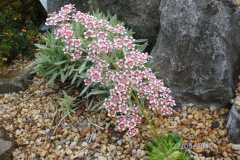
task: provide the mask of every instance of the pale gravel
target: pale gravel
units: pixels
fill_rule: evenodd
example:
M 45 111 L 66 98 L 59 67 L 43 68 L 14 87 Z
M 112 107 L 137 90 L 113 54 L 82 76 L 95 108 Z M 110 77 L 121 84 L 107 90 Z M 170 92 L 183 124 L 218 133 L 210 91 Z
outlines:
M 67 116 L 59 122 L 66 114 L 59 111 L 63 108 L 57 103 L 62 96 L 61 86 L 57 85 L 51 86 L 46 86 L 46 78 L 38 74 L 34 78 L 32 83 L 27 90 L 15 93 L 5 94 L 0 95 L 0 119 L 1 125 L 11 137 L 15 138 L 19 146 L 13 153 L 13 160 L 28 159 L 74 159 L 113 160 L 121 159 L 138 160 L 145 159 L 146 155 L 144 146 L 147 141 L 152 138 L 149 130 L 149 126 L 145 123 L 139 126 L 141 131 L 137 136 L 130 138 L 123 132 L 118 131 L 116 127 L 116 122 L 114 118 L 109 118 L 104 110 L 97 112 L 91 112 L 83 111 L 81 115 L 73 114 L 69 117 Z M 174 116 L 166 117 L 160 117 L 158 113 L 153 114 L 151 118 L 156 125 L 160 134 L 164 134 L 170 132 L 181 134 L 184 139 L 186 145 L 193 144 L 194 148 L 190 149 L 192 159 L 199 159 L 207 155 L 206 152 L 211 152 L 220 154 L 219 158 L 210 157 L 206 159 L 219 159 L 223 158 L 240 159 L 239 154 L 230 149 L 232 144 L 229 144 L 227 137 L 227 130 L 224 126 L 224 120 L 223 115 L 230 111 L 224 108 L 219 110 L 212 105 L 210 109 L 198 110 L 192 103 L 182 108 L 174 111 Z M 85 137 L 81 137 L 83 129 L 88 126 L 92 128 Z M 211 124 L 217 120 L 220 124 L 218 128 L 211 130 Z M 80 91 L 72 89 L 70 93 L 73 96 L 78 96 Z M 80 103 L 75 110 L 85 109 L 84 103 Z M 19 61 L 14 63 L 12 68 L 19 68 Z M 200 144 L 205 144 L 204 148 L 199 148 Z M 28 60 L 21 60 L 26 64 Z

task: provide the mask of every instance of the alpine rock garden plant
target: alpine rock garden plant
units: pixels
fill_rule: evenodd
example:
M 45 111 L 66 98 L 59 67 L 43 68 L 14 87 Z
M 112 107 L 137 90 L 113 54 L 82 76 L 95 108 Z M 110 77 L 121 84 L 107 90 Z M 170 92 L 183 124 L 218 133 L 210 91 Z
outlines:
M 59 77 L 64 81 L 68 79 L 73 81 L 78 81 L 78 85 L 84 81 L 85 87 L 80 94 L 82 95 L 88 91 L 87 97 L 93 96 L 97 97 L 97 102 L 91 109 L 107 109 L 108 116 L 117 118 L 118 129 L 123 130 L 128 130 L 127 133 L 130 137 L 135 135 L 139 132 L 137 127 L 141 122 L 143 116 L 151 127 L 154 138 L 161 140 L 148 115 L 145 110 L 147 107 L 153 111 L 159 111 L 164 115 L 168 115 L 172 114 L 172 107 L 176 103 L 170 95 L 170 89 L 164 86 L 163 82 L 157 79 L 148 65 L 149 55 L 143 52 L 147 44 L 145 40 L 136 40 L 132 37 L 133 32 L 125 28 L 123 23 L 118 21 L 116 17 L 109 14 L 105 16 L 101 13 L 97 12 L 92 15 L 76 11 L 75 6 L 70 4 L 62 7 L 59 13 L 53 13 L 46 21 L 45 25 L 50 25 L 56 27 L 52 33 L 48 33 L 48 37 L 42 37 L 47 42 L 45 46 L 39 46 L 40 52 L 33 65 L 35 66 L 35 72 L 40 72 L 44 73 L 52 78 L 52 82 Z M 55 57 L 60 56 L 61 58 Z

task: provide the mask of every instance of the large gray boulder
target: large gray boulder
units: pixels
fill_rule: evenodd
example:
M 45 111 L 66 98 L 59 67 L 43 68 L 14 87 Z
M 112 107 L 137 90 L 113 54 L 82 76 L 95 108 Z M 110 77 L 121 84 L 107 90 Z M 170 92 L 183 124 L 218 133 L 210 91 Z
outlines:
M 0 75 L 0 94 L 7 93 L 15 92 L 20 91 L 26 90 L 31 82 L 32 82 L 33 75 L 29 74 L 29 70 L 25 68 L 26 69 L 22 69 L 9 71 L 9 73 L 4 75 Z
M 228 116 L 227 121 L 226 127 L 228 128 L 228 138 L 231 143 L 240 144 L 240 96 L 237 96 L 234 101 L 233 105 L 230 111 Z M 239 152 L 240 154 L 240 151 Z
M 240 61 L 240 10 L 238 7 L 236 0 L 166 0 L 162 0 L 160 6 L 160 30 L 156 45 L 151 53 L 153 57 L 151 64 L 155 65 L 154 69 L 157 73 L 157 76 L 162 78 L 172 91 L 172 95 L 175 99 L 178 105 L 184 105 L 188 103 L 194 103 L 197 107 L 202 108 L 208 107 L 211 105 L 215 105 L 219 107 L 225 106 L 229 104 L 230 99 L 234 97 L 234 90 L 236 87 L 239 73 Z
M 14 139 L 10 138 L 3 130 L 3 129 L 0 128 L 0 159 L 3 160 L 8 160 L 12 154 L 15 149 L 16 149 L 17 145 L 17 144 Z
M 157 37 L 159 30 L 160 23 L 159 14 L 159 9 L 160 1 L 158 0 L 101 0 L 48 0 L 47 4 L 48 8 L 48 13 L 56 12 L 59 11 L 62 6 L 66 4 L 75 4 L 76 9 L 83 12 L 94 11 L 98 10 L 104 13 L 108 11 L 113 14 L 117 14 L 119 20 L 123 21 L 129 29 L 132 28 L 135 33 L 133 38 L 140 39 L 148 39 L 149 42 L 148 51 L 155 45 Z

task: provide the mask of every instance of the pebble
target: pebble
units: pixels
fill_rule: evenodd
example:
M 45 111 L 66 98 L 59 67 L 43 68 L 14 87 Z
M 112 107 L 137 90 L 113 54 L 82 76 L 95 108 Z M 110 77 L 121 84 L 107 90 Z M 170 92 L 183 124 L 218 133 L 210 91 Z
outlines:
M 69 140 L 66 139 L 62 139 L 64 140 L 61 140 L 55 144 L 56 147 L 61 145 L 67 142 Z
M 236 150 L 240 151 L 240 144 L 232 144 L 232 149 L 235 150 Z
M 195 113 L 197 114 L 194 114 L 194 118 L 195 120 L 199 120 L 200 118 L 200 117 L 199 113 Z
M 227 133 L 227 131 L 225 130 L 219 130 L 218 133 L 221 137 L 225 137 Z
M 45 156 L 47 152 L 47 150 L 43 150 L 40 154 L 41 157 L 45 157 Z
M 84 141 L 84 143 L 83 141 L 81 146 L 85 147 L 89 144 L 88 143 Z
M 75 147 L 77 143 L 75 142 L 71 142 L 70 146 L 69 146 L 72 151 Z
M 227 158 L 228 156 L 227 152 L 225 150 L 222 154 L 224 158 Z
M 193 135 L 191 135 L 187 138 L 190 140 L 196 139 L 195 138 L 195 136 Z
M 219 127 L 219 123 L 220 122 L 216 121 L 212 123 L 211 128 L 212 129 L 218 128 Z
M 120 140 L 118 140 L 117 143 L 118 145 L 122 145 L 122 141 Z
M 99 156 L 98 159 L 99 160 L 107 160 L 107 158 L 103 156 Z
M 182 113 L 183 118 L 186 118 L 187 117 L 187 113 Z
M 103 153 L 106 153 L 106 149 L 107 149 L 106 145 L 101 145 L 101 149 L 99 150 Z
M 193 120 L 194 119 L 184 119 L 186 120 L 182 120 L 181 123 L 186 126 L 190 126 Z
M 210 106 L 210 111 L 213 112 L 217 110 L 217 107 L 215 106 Z
M 140 134 L 130 138 L 125 135 L 127 133 L 118 131 L 113 128 L 116 124 L 115 118 L 108 118 L 106 111 L 96 112 L 92 114 L 86 113 L 77 115 L 73 114 L 65 119 L 56 127 L 60 120 L 64 115 L 64 113 L 55 111 L 60 105 L 56 102 L 59 100 L 58 91 L 52 86 L 46 86 L 46 78 L 37 75 L 33 81 L 33 83 L 25 93 L 21 92 L 12 94 L 4 94 L 0 100 L 0 119 L 6 117 L 16 119 L 15 123 L 6 122 L 6 124 L 12 124 L 8 128 L 15 132 L 16 139 L 19 144 L 28 146 L 16 149 L 13 154 L 14 160 L 27 158 L 32 159 L 70 159 L 69 157 L 73 155 L 79 154 L 79 158 L 86 159 L 90 158 L 104 160 L 120 159 L 142 160 L 146 157 L 145 147 L 146 139 L 152 138 L 149 132 L 147 125 L 143 124 L 139 128 Z M 210 109 L 199 110 L 194 107 L 194 104 L 189 104 L 176 111 L 175 117 L 161 117 L 157 114 L 152 118 L 157 118 L 162 120 L 159 131 L 170 131 L 176 134 L 181 133 L 186 144 L 193 143 L 199 144 L 203 142 L 210 143 L 214 141 L 213 150 L 222 151 L 225 159 L 240 151 L 237 144 L 226 147 L 229 142 L 223 140 L 227 134 L 227 130 L 223 127 L 223 121 L 219 115 L 217 107 L 211 105 Z M 105 129 L 103 130 L 91 124 L 91 132 L 87 132 L 85 137 L 81 137 L 81 133 L 83 129 L 90 125 L 84 115 L 88 115 L 92 122 L 96 124 L 101 124 Z M 193 159 L 205 159 L 201 156 L 202 150 L 195 150 L 199 153 L 193 151 L 191 155 Z M 229 113 L 227 109 L 222 109 L 221 114 Z M 31 152 L 23 152 L 27 147 L 31 148 Z M 234 155 L 234 159 L 240 159 L 240 155 Z M 81 150 L 89 145 L 90 143 L 91 148 L 87 148 L 82 152 Z M 48 90 L 53 90 L 53 93 L 46 95 Z M 35 92 L 39 94 L 30 95 Z M 214 157 L 209 157 L 209 159 L 214 159 Z
M 122 153 L 121 151 L 117 151 L 117 155 L 119 156 L 123 154 Z
M 85 120 L 80 124 L 80 128 L 84 129 L 85 128 L 87 127 L 88 123 L 88 122 L 89 121 Z
M 22 133 L 21 130 L 16 130 L 16 135 L 20 135 Z

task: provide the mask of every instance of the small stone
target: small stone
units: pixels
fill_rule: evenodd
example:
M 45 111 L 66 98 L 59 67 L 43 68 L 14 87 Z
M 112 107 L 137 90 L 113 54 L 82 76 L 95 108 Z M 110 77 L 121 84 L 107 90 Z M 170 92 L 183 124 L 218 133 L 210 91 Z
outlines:
M 225 150 L 222 154 L 224 158 L 227 158 L 228 156 L 228 154 Z
M 188 119 L 190 118 L 183 120 L 182 119 L 181 123 L 186 126 L 190 126 L 192 121 L 194 120 L 192 119 Z
M 227 133 L 227 131 L 225 130 L 219 130 L 218 133 L 221 137 L 225 137 Z
M 47 150 L 43 150 L 40 154 L 41 157 L 45 157 L 45 156 L 47 152 Z
M 10 112 L 11 117 L 15 117 L 18 112 L 16 111 L 12 111 L 14 112 Z
M 190 103 L 185 106 L 189 107 L 193 107 L 195 105 L 192 103 Z
M 217 107 L 215 106 L 210 106 L 210 111 L 213 112 L 217 110 Z
M 56 150 L 61 150 L 62 148 L 62 146 L 60 145 L 56 147 L 58 149 Z
M 196 125 L 198 124 L 198 121 L 194 120 L 193 120 L 191 124 Z
M 105 138 L 101 141 L 103 144 L 107 144 L 109 140 L 107 139 L 109 138 Z
M 219 127 L 219 123 L 220 122 L 216 121 L 212 123 L 211 128 L 211 129 L 218 128 Z
M 75 147 L 77 143 L 75 142 L 71 142 L 70 146 L 69 146 L 72 151 Z
M 80 146 L 86 147 L 88 145 L 85 141 L 81 143 L 83 144 Z
M 191 135 L 187 138 L 190 140 L 196 139 L 195 138 L 195 136 L 193 135 Z
M 187 116 L 188 118 L 192 119 L 193 118 L 193 114 L 192 116 L 191 114 Z
M 197 128 L 201 128 L 204 124 L 202 123 L 198 123 L 197 126 Z
M 24 129 L 27 131 L 29 131 L 31 129 L 30 125 L 25 125 Z
M 118 145 L 122 145 L 122 141 L 120 140 L 118 140 L 117 143 Z
M 116 150 L 116 146 L 115 146 L 111 144 L 109 147 L 110 152 L 111 151 Z
M 41 127 L 43 125 L 41 123 L 37 123 L 37 127 Z
M 72 152 L 68 147 L 65 152 L 66 152 L 67 155 L 71 155 L 72 153 Z
M 203 150 L 203 148 L 201 147 L 194 147 L 194 152 L 199 153 L 201 153 Z
M 183 128 L 182 133 L 186 134 L 187 133 L 189 132 L 189 129 L 187 128 Z
M 209 136 L 212 140 L 215 140 L 216 138 L 217 137 L 213 134 Z
M 200 117 L 199 113 L 195 113 L 197 114 L 194 114 L 194 118 L 195 120 L 199 120 L 200 118 Z
M 122 153 L 121 151 L 117 151 L 117 155 L 119 156 L 123 154 Z
M 187 117 L 187 113 L 182 113 L 183 118 L 186 118 Z
M 107 149 L 106 145 L 102 145 L 100 150 L 102 153 L 106 153 L 106 147 Z
M 233 147 L 228 147 L 226 151 L 231 154 L 235 153 L 233 152 L 235 151 L 231 148 Z
M 240 144 L 232 144 L 232 149 L 235 150 L 236 150 L 240 151 Z
M 98 156 L 98 160 L 107 160 L 107 158 L 103 156 Z
M 55 146 L 56 146 L 56 147 L 61 145 L 67 142 L 67 139 L 62 139 L 64 140 L 59 140 L 61 141 L 57 142 Z
M 183 106 L 182 109 L 182 110 L 186 111 L 187 110 L 187 106 Z
M 87 127 L 88 123 L 88 122 L 89 121 L 85 120 L 80 124 L 80 128 L 84 129 L 85 128 Z
M 16 135 L 20 135 L 22 133 L 21 130 L 16 130 Z
M 133 149 L 132 151 L 132 155 L 135 155 L 136 153 L 136 149 Z
M 214 144 L 213 147 L 214 149 L 218 149 L 218 145 Z

